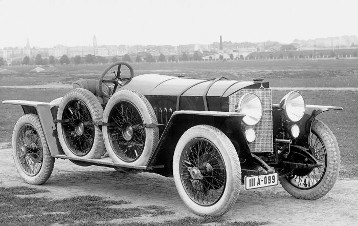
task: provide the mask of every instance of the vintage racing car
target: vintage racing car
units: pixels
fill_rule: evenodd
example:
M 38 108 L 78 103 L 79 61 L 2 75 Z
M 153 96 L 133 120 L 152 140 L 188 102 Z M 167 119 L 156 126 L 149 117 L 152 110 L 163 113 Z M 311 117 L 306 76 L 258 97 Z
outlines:
M 98 165 L 133 171 L 148 171 L 166 176 L 173 176 L 178 193 L 186 205 L 196 214 L 215 216 L 222 215 L 234 205 L 239 195 L 240 189 L 253 189 L 280 184 L 292 196 L 302 199 L 317 199 L 325 195 L 334 185 L 339 172 L 340 162 L 340 152 L 335 136 L 325 124 L 315 117 L 321 113 L 330 110 L 339 110 L 343 108 L 331 106 L 305 105 L 303 98 L 299 92 L 293 90 L 283 97 L 280 103 L 272 105 L 272 92 L 268 83 L 259 78 L 252 81 L 236 81 L 220 77 L 210 80 L 198 79 L 152 74 L 135 76 L 132 67 L 127 63 L 119 62 L 111 65 L 103 72 L 99 79 L 82 79 L 74 83 L 74 88 L 64 96 L 49 103 L 18 100 L 5 100 L 4 104 L 21 105 L 24 114 L 16 123 L 12 139 L 14 162 L 19 173 L 26 182 L 32 184 L 44 184 L 52 173 L 55 158 L 67 159 L 80 166 Z

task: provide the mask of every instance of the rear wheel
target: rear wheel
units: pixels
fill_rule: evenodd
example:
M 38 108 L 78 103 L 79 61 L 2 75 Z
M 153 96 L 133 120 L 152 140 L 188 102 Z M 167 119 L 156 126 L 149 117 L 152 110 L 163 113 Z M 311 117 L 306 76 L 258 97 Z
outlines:
M 30 114 L 26 114 L 21 117 L 17 122 L 14 128 L 12 139 L 13 153 L 13 157 L 15 164 L 17 170 L 20 175 L 27 183 L 32 184 L 38 185 L 42 184 L 46 182 L 50 176 L 53 170 L 54 164 L 55 159 L 51 156 L 40 121 L 37 115 Z
M 333 187 L 337 179 L 339 173 L 340 159 L 340 153 L 337 141 L 334 135 L 331 131 L 325 124 L 318 120 L 315 120 L 312 124 L 311 133 L 309 137 L 309 144 L 311 152 L 321 166 L 315 168 L 306 172 L 304 171 L 294 171 L 287 175 L 280 177 L 280 182 L 282 186 L 288 193 L 297 198 L 302 199 L 307 199 L 312 200 L 320 198 L 327 194 Z
M 80 88 L 76 88 L 68 93 L 63 97 L 58 109 L 57 117 L 58 121 L 57 125 L 58 137 L 62 147 L 67 156 L 87 159 L 100 158 L 103 154 L 105 150 L 104 149 L 103 138 L 102 133 L 97 124 L 97 123 L 102 121 L 103 110 L 96 97 L 90 91 Z
M 199 125 L 191 128 L 186 131 L 179 140 L 174 152 L 173 163 L 173 174 L 176 187 L 180 196 L 186 205 L 195 213 L 199 215 L 219 216 L 227 212 L 235 203 L 238 197 L 241 184 L 241 169 L 239 159 L 235 149 L 228 137 L 219 130 L 211 126 L 205 125 Z

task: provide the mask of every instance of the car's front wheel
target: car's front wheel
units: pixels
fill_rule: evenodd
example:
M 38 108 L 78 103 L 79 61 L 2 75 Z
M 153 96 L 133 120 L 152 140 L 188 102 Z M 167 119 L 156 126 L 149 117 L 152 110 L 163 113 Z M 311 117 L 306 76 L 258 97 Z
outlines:
M 195 213 L 199 215 L 215 216 L 219 216 L 227 212 L 235 203 L 238 197 L 241 184 L 241 169 L 239 159 L 235 148 L 227 136 L 215 127 L 204 125 L 199 125 L 188 129 L 180 138 L 175 149 L 173 160 L 173 174 L 177 190 L 184 203 Z
M 26 114 L 21 117 L 17 122 L 14 128 L 12 139 L 13 153 L 13 157 L 16 169 L 20 175 L 27 183 L 32 184 L 38 185 L 42 184 L 46 182 L 50 176 L 53 170 L 54 164 L 55 159 L 51 156 L 39 118 L 33 114 Z
M 340 158 L 340 153 L 337 141 L 334 135 L 331 131 L 325 124 L 318 120 L 315 120 L 312 124 L 311 133 L 309 137 L 309 144 L 312 154 L 317 160 L 320 165 L 307 173 L 301 173 L 305 171 L 296 170 L 289 174 L 280 177 L 280 182 L 282 186 L 288 193 L 297 198 L 302 199 L 312 200 L 320 198 L 327 194 L 331 190 L 335 183 L 339 174 Z

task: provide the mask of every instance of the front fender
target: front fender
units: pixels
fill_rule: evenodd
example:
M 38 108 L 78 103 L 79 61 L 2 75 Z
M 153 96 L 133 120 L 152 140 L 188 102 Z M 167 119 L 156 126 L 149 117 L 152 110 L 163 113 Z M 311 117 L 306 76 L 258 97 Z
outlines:
M 175 148 L 178 141 L 183 133 L 188 129 L 194 126 L 204 124 L 213 126 L 219 129 L 224 133 L 227 134 L 227 131 L 241 125 L 241 121 L 244 115 L 239 113 L 233 112 L 205 111 L 200 111 L 183 110 L 179 111 L 175 111 L 172 115 L 165 128 L 161 135 L 158 145 L 154 152 L 153 156 L 149 163 L 149 166 L 163 165 L 165 167 L 161 169 L 156 169 L 156 172 L 162 175 L 166 176 L 170 176 L 172 172 L 172 161 Z
M 313 122 L 319 114 L 320 114 L 327 111 L 334 110 L 343 110 L 343 108 L 338 106 L 333 106 L 315 105 L 306 105 L 306 108 L 304 117 L 300 120 L 299 125 L 301 131 L 303 131 L 302 134 L 303 135 L 299 137 L 299 140 L 302 142 L 307 142 L 308 136 L 309 135 L 311 131 L 311 127 Z
M 274 104 L 276 105 L 273 105 L 274 129 L 274 135 L 279 137 L 282 130 L 279 128 L 283 128 L 288 134 L 290 128 L 293 124 L 297 124 L 299 127 L 301 132 L 299 136 L 296 140 L 296 142 L 304 146 L 307 142 L 307 138 L 310 133 L 312 123 L 318 115 L 324 112 L 332 110 L 343 110 L 343 108 L 341 107 L 335 106 L 313 105 L 306 105 L 304 115 L 302 119 L 296 123 L 292 122 L 288 120 L 283 117 L 283 110 L 278 104 Z
M 313 115 L 314 114 L 316 116 L 326 111 L 333 110 L 343 110 L 343 108 L 338 106 L 331 106 L 315 105 L 306 105 L 306 109 L 305 114 L 309 115 Z

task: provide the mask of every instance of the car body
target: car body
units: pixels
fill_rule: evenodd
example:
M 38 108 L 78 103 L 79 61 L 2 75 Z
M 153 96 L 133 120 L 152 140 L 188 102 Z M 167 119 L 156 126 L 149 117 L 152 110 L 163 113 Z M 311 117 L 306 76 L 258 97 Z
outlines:
M 111 65 L 105 70 L 99 80 L 81 80 L 74 83 L 74 89 L 64 96 L 49 103 L 15 100 L 4 101 L 3 103 L 21 105 L 24 112 L 24 118 L 20 119 L 14 130 L 13 145 L 16 166 L 19 172 L 28 183 L 39 184 L 45 183 L 52 171 L 54 158 L 68 159 L 81 166 L 96 165 L 105 166 L 127 171 L 132 170 L 149 171 L 174 178 L 179 194 L 187 206 L 195 213 L 201 215 L 223 215 L 236 201 L 243 184 L 247 190 L 280 184 L 294 197 L 305 199 L 316 199 L 325 195 L 333 186 L 337 178 L 340 161 L 338 143 L 329 128 L 316 118 L 320 113 L 330 110 L 339 110 L 343 108 L 330 106 L 306 105 L 298 91 L 291 91 L 277 104 L 272 104 L 272 89 L 261 78 L 250 81 L 229 80 L 223 77 L 207 80 L 152 74 L 134 76 L 133 70 L 129 64 L 120 62 Z M 34 163 L 42 163 L 37 173 L 27 172 L 30 163 L 22 164 L 20 156 L 29 156 Z M 126 78 L 121 77 L 121 67 L 128 67 L 131 75 Z M 32 141 L 28 142 L 33 135 L 41 138 L 41 145 Z M 104 78 L 117 66 L 112 79 Z

